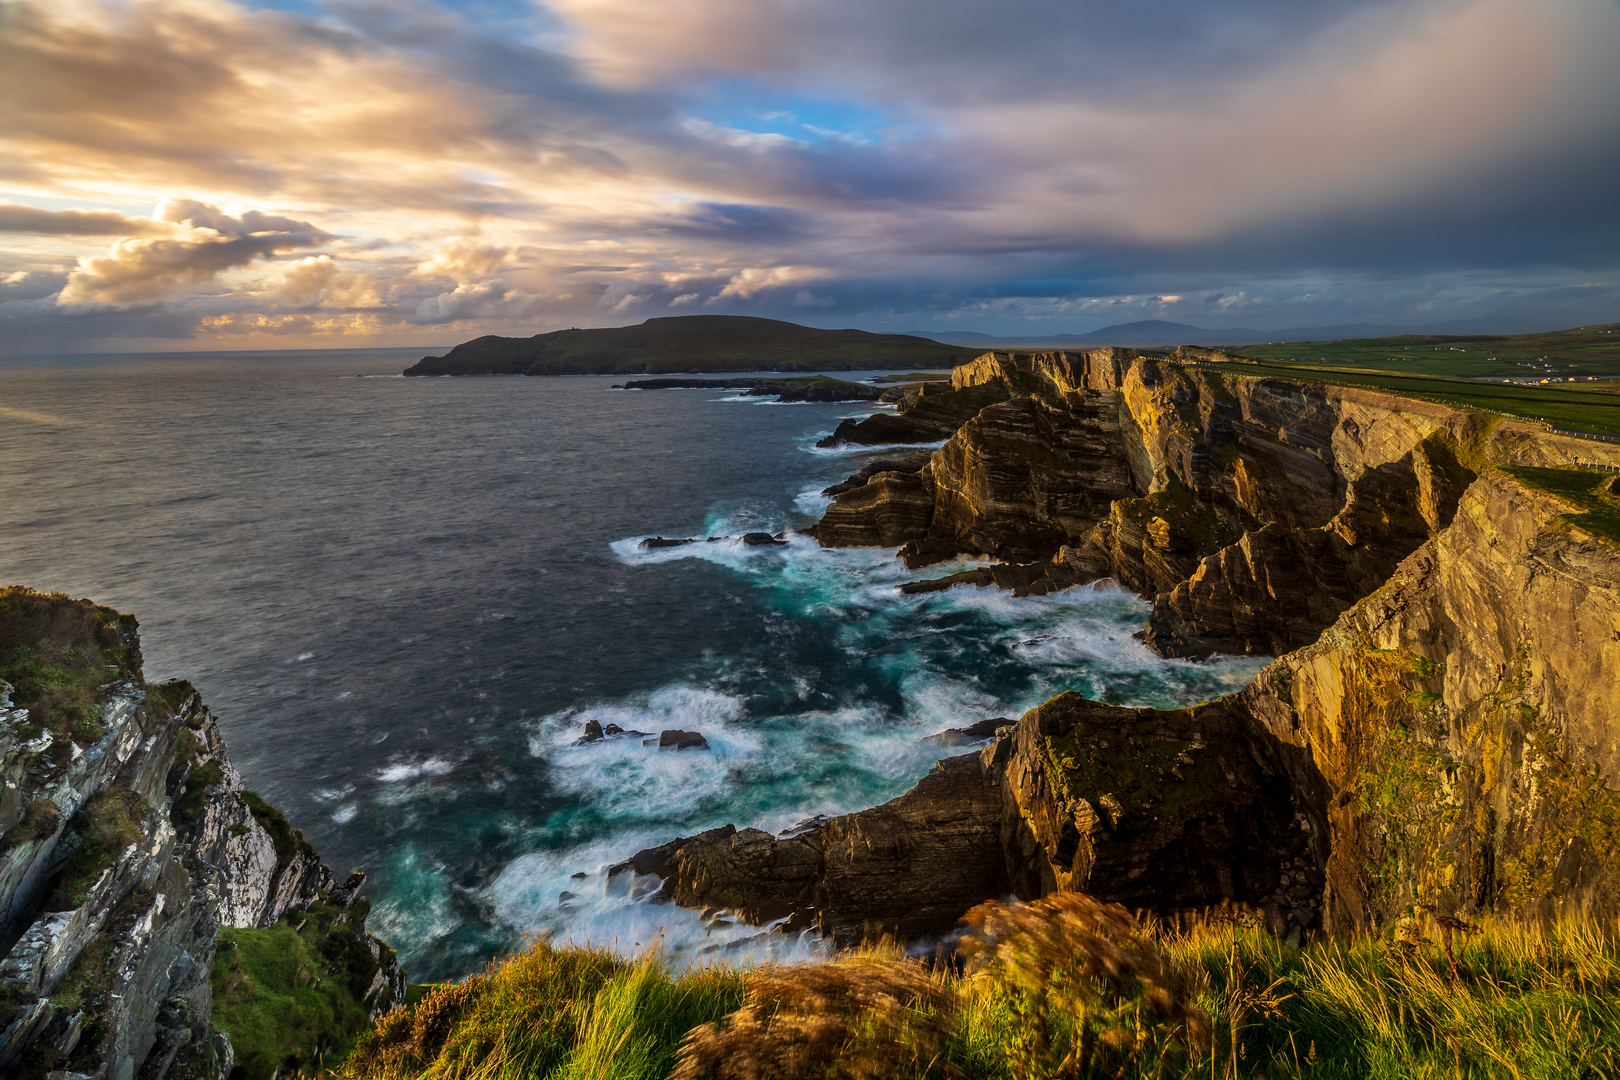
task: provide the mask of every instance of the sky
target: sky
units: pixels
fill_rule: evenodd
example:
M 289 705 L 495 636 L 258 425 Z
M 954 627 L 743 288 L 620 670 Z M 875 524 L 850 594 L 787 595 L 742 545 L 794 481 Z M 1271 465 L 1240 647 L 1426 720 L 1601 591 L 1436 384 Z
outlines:
M 819 326 L 1026 335 L 1074 333 L 1143 318 L 1263 330 L 1347 324 L 1516 331 L 1620 320 L 1620 0 L 478 0 L 280 0 L 0 0 L 0 353 L 446 345 L 484 333 L 519 335 L 696 313 L 765 315 Z

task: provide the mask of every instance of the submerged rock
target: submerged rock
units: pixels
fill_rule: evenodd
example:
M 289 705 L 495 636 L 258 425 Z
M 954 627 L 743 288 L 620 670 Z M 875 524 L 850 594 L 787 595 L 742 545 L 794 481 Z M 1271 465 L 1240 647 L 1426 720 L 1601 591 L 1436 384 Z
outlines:
M 922 742 L 934 745 L 957 746 L 984 741 L 995 737 L 1001 728 L 1014 724 L 1014 720 L 1002 716 L 979 721 L 966 727 L 950 729 L 925 737 Z
M 657 549 L 672 548 L 691 544 L 697 541 L 692 538 L 667 538 L 660 536 L 645 539 L 637 546 L 643 549 Z

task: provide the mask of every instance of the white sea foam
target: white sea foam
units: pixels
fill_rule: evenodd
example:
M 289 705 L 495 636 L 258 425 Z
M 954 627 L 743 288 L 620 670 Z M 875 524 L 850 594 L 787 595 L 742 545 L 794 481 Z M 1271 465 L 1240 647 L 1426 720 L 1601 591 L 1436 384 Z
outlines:
M 398 762 L 388 765 L 377 772 L 376 777 L 379 781 L 386 783 L 395 783 L 425 776 L 438 776 L 446 774 L 454 769 L 455 763 L 442 758 L 432 757 L 424 760 L 412 762 Z
M 927 443 L 913 443 L 866 445 L 845 444 L 833 447 L 821 447 L 812 443 L 801 445 L 800 449 L 815 456 L 843 457 L 868 453 L 873 454 L 893 453 L 897 451 L 908 453 L 937 450 L 945 445 L 945 440 Z M 833 433 L 829 431 L 823 433 L 818 437 L 825 438 Z
M 428 861 L 414 843 L 404 842 L 390 849 L 387 858 L 388 889 L 374 904 L 369 917 L 369 929 L 388 940 L 412 942 L 419 952 L 427 950 L 435 942 L 454 932 L 463 922 L 453 910 L 450 901 L 450 880 L 445 866 Z
M 825 488 L 831 486 L 831 483 L 815 485 L 800 492 L 794 499 L 795 508 L 807 515 L 820 515 L 832 504 L 833 500 L 831 496 L 823 494 Z
M 699 912 L 654 900 L 659 880 L 623 872 L 610 880 L 604 869 L 622 854 L 616 846 L 599 842 L 552 854 L 532 853 L 512 861 L 485 892 L 499 919 L 521 933 L 548 932 L 559 942 L 600 945 L 626 955 L 636 955 L 656 945 L 670 966 L 680 968 L 707 963 L 791 962 L 825 956 L 829 949 L 812 935 L 788 935 L 740 923 L 723 915 L 706 921 Z M 637 839 L 646 847 L 668 838 L 649 833 Z
M 793 406 L 836 404 L 848 404 L 844 402 L 782 401 L 775 398 L 762 395 L 755 396 L 738 396 L 710 399 L 717 402 L 738 403 L 757 405 L 770 405 Z

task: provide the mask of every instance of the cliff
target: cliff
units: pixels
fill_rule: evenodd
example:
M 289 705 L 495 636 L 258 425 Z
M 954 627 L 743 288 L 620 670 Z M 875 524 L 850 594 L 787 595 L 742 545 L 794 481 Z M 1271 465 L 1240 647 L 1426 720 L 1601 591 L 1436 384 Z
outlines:
M 1004 562 L 906 588 L 910 592 L 990 583 L 1028 594 L 1113 577 L 1154 603 L 1142 640 L 1167 655 L 1242 652 L 1279 655 L 1242 693 L 1186 710 L 1123 709 L 1064 694 L 999 730 L 982 750 L 946 760 L 901 799 L 783 837 L 727 827 L 641 853 L 621 869 L 663 877 L 664 896 L 683 904 L 722 906 L 760 922 L 783 917 L 850 942 L 877 930 L 909 937 L 946 930 L 977 899 L 1076 890 L 1169 915 L 1229 902 L 1259 910 L 1277 933 L 1302 934 L 1384 926 L 1416 911 L 1465 916 L 1486 911 L 1620 915 L 1620 708 L 1620 495 L 1612 478 L 1576 466 L 1620 469 L 1620 448 L 1548 433 L 1528 425 L 1369 391 L 1251 377 L 1202 349 L 1157 356 L 1110 349 L 1081 354 L 989 354 L 957 370 L 926 416 L 976 409 L 935 453 L 875 462 L 839 486 L 816 535 L 825 546 L 894 545 L 910 566 L 971 552 Z M 873 422 L 862 421 L 840 437 L 858 441 Z M 928 398 L 903 401 L 900 424 Z
M 867 370 L 891 368 L 914 370 L 947 368 L 972 355 L 972 351 L 924 338 L 851 330 L 823 330 L 775 320 L 740 316 L 701 315 L 650 319 L 636 326 L 555 331 L 521 339 L 486 336 L 460 344 L 443 357 L 425 357 L 403 373 L 416 376 L 502 374 L 543 375 L 680 373 L 684 372 Z
M 307 843 L 273 808 L 244 788 L 225 751 L 216 720 L 193 689 L 182 681 L 154 687 L 143 679 L 136 619 L 86 601 L 7 587 L 0 592 L 0 834 L 0 1064 L 7 1075 L 157 1080 L 167 1077 L 226 1077 L 235 1057 L 229 1037 L 215 1029 L 212 977 L 220 928 L 267 928 L 292 913 L 323 905 L 329 938 L 356 955 L 334 965 L 373 1017 L 402 1000 L 405 981 L 391 950 L 364 930 L 365 902 L 356 898 L 363 874 L 337 884 Z

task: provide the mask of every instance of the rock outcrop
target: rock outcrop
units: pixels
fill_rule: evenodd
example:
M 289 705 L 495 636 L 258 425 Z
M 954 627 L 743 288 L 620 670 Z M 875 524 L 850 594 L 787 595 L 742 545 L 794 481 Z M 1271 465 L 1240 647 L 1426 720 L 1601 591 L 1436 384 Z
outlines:
M 977 752 L 942 760 L 911 792 L 876 808 L 832 819 L 785 837 L 729 826 L 641 852 L 615 870 L 663 877 L 662 896 L 685 906 L 722 908 L 751 923 L 785 921 L 789 929 L 813 925 L 842 945 L 886 934 L 906 939 L 948 930 L 976 902 L 1010 893 L 1029 899 L 1063 888 L 1166 913 L 1237 900 L 1266 909 L 1279 929 L 1312 927 L 1322 882 L 1303 817 L 1272 747 L 1224 703 L 1171 713 L 1113 707 L 1065 693 L 995 733 L 995 741 Z
M 952 394 L 998 385 L 1003 393 L 962 424 L 935 454 L 873 463 L 840 486 L 816 534 L 823 545 L 888 544 L 912 566 L 967 552 L 1006 560 L 902 589 L 914 593 L 977 583 L 1033 594 L 1110 576 L 1154 601 L 1144 642 L 1168 655 L 1243 652 L 1281 655 L 1241 693 L 1186 710 L 1118 709 L 1066 694 L 995 730 L 989 746 L 941 762 L 913 791 L 885 805 L 773 836 L 729 826 L 641 853 L 622 869 L 663 877 L 663 895 L 677 903 L 725 908 L 755 922 L 817 927 L 842 943 L 880 932 L 909 938 L 945 930 L 974 902 L 1008 893 L 1027 898 L 1069 889 L 1170 915 L 1215 904 L 1247 905 L 1286 935 L 1380 927 L 1419 911 L 1470 917 L 1482 912 L 1620 914 L 1620 551 L 1607 523 L 1591 526 L 1530 467 L 1620 466 L 1620 448 L 1392 395 L 1255 378 L 1200 366 L 1208 354 L 1183 348 L 1172 359 L 1127 353 L 988 355 L 954 373 Z
M 210 974 L 220 926 L 261 927 L 317 900 L 352 907 L 360 879 L 336 885 L 313 851 L 274 809 L 246 790 L 226 755 L 216 722 L 190 685 L 144 683 L 135 619 L 89 603 L 13 589 L 0 590 L 0 671 L 13 681 L 0 681 L 0 767 L 5 783 L 0 815 L 0 1069 L 8 1074 L 158 1080 L 166 1076 L 225 1077 L 233 1064 L 229 1039 L 212 1028 Z M 366 1003 L 378 1014 L 403 999 L 404 979 L 390 949 L 363 932 L 363 916 L 355 920 L 376 961 Z

